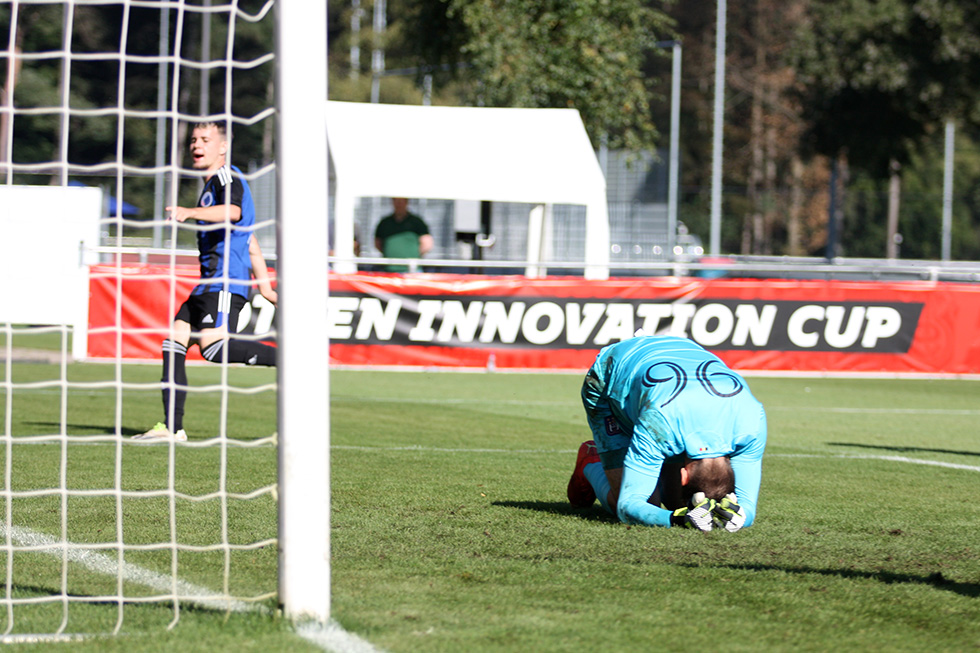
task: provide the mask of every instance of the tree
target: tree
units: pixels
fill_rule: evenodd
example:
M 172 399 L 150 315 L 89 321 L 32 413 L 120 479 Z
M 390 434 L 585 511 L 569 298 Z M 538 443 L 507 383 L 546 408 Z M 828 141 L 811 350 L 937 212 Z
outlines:
M 889 231 L 887 237 L 887 253 L 895 255 L 899 180 L 903 169 L 928 135 L 950 119 L 972 127 L 980 123 L 980 5 L 974 0 L 812 0 L 809 15 L 797 33 L 795 58 L 804 117 L 810 124 L 806 140 L 811 152 L 835 156 L 844 152 L 850 165 L 876 176 L 890 175 Z
M 124 69 L 115 56 L 123 42 L 124 11 L 121 4 L 25 4 L 17 10 L 17 25 L 10 25 L 12 13 L 8 6 L 0 6 L 0 32 L 9 43 L 12 28 L 16 28 L 13 65 L 8 66 L 7 56 L 0 58 L 0 78 L 4 92 L 9 92 L 15 109 L 45 109 L 39 113 L 17 112 L 0 117 L 0 122 L 13 119 L 13 142 L 2 144 L 16 163 L 44 164 L 68 159 L 70 176 L 88 185 L 110 185 L 113 193 L 146 210 L 153 205 L 153 180 L 151 174 L 127 174 L 123 183 L 110 173 L 88 169 L 121 158 L 128 167 L 147 168 L 154 166 L 156 117 L 144 115 L 156 109 L 159 64 L 139 62 L 138 58 L 157 56 L 161 9 L 149 6 L 130 7 L 126 36 L 126 54 L 131 56 Z M 233 111 L 237 117 L 251 119 L 271 102 L 272 62 L 256 66 L 242 66 L 233 71 Z M 62 61 L 58 54 L 63 42 L 64 11 L 72 11 L 71 51 L 79 55 L 102 54 L 97 60 L 78 55 L 72 61 L 68 103 L 73 109 L 114 108 L 120 105 L 131 112 L 121 117 L 111 110 L 88 115 L 77 112 L 70 116 L 66 152 L 62 153 Z M 234 58 L 248 62 L 273 50 L 272 18 L 256 22 L 237 20 L 235 27 Z M 235 159 L 243 165 L 250 160 L 271 160 L 271 117 L 258 125 L 240 124 L 235 126 Z M 177 15 L 183 16 L 181 57 L 198 62 L 206 58 L 201 52 L 201 23 L 208 14 L 171 10 L 169 44 L 173 47 L 178 30 Z M 195 67 L 181 64 L 177 108 L 180 115 L 196 115 L 201 74 Z M 214 27 L 210 57 L 218 59 L 227 51 L 229 13 L 221 13 L 210 18 Z M 225 110 L 225 70 L 219 70 L 209 75 L 211 103 L 208 112 Z M 261 0 L 242 0 L 236 9 L 256 15 L 262 8 Z M 18 173 L 14 178 L 20 183 L 39 183 L 38 174 Z M 175 65 L 170 64 L 167 92 L 171 91 Z M 178 163 L 183 163 L 184 148 L 182 139 L 178 148 Z M 125 72 L 123 95 L 120 99 L 120 74 Z M 14 80 L 5 79 L 10 69 L 18 71 Z M 46 176 L 61 169 L 53 166 L 44 170 Z M 6 160 L 7 151 L 0 151 L 0 159 Z M 49 57 L 38 58 L 37 53 L 48 53 Z M 177 128 L 180 136 L 183 120 Z
M 424 65 L 433 66 L 448 64 L 460 82 L 463 102 L 487 106 L 578 108 L 595 147 L 603 140 L 612 148 L 624 147 L 636 150 L 651 147 L 657 134 L 650 116 L 649 89 L 642 67 L 658 36 L 668 34 L 670 24 L 666 16 L 638 0 L 449 0 L 440 1 L 412 0 L 408 14 L 413 28 L 405 30 L 406 39 L 418 34 L 437 34 L 437 39 L 415 39 Z
M 807 0 L 758 0 L 750 3 L 729 3 L 728 12 L 725 114 L 724 200 L 725 218 L 722 223 L 722 247 L 727 251 L 740 251 L 744 254 L 804 254 L 822 247 L 827 212 L 824 195 L 815 190 L 825 188 L 826 167 L 821 160 L 804 161 L 799 155 L 801 134 L 805 126 L 798 100 L 792 92 L 797 80 L 789 56 L 791 40 Z M 702 197 L 709 182 L 714 94 L 711 82 L 715 67 L 715 11 L 706 11 L 704 3 L 678 3 L 669 9 L 684 47 L 681 156 L 683 185 Z M 682 208 L 686 225 L 701 236 L 707 236 L 707 208 L 689 204 Z
M 740 251 L 744 254 L 768 254 L 781 253 L 775 242 L 777 235 L 788 234 L 790 241 L 784 253 L 802 254 L 802 224 L 805 211 L 802 184 L 802 170 L 797 161 L 802 123 L 798 104 L 789 92 L 795 82 L 795 76 L 787 57 L 793 27 L 799 19 L 802 2 L 781 0 L 757 0 L 737 7 L 731 14 L 729 33 L 728 97 L 726 116 L 729 126 L 725 133 L 736 147 L 728 148 L 729 178 L 735 177 L 746 189 L 742 209 L 743 219 Z M 781 193 L 779 188 L 791 188 L 791 193 Z
M 944 168 L 944 138 L 941 132 L 931 136 L 902 169 L 902 211 L 900 219 L 900 231 L 903 237 L 900 250 L 903 257 L 918 259 L 939 259 L 941 255 L 941 216 Z M 980 152 L 976 135 L 959 129 L 956 138 L 952 233 L 952 259 L 957 260 L 980 260 Z M 880 257 L 887 226 L 873 218 L 886 210 L 885 183 L 864 172 L 857 172 L 848 190 L 846 214 L 842 229 L 846 255 L 860 257 Z

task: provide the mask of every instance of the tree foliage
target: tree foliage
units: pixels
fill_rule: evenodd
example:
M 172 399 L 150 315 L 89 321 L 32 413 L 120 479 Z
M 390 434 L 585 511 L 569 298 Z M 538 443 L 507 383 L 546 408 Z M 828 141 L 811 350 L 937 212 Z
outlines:
M 970 125 L 980 125 L 980 3 L 972 0 L 811 0 L 810 13 L 797 32 L 795 58 L 804 118 L 808 124 L 808 143 L 813 151 L 832 156 L 846 149 L 851 165 L 882 173 L 890 159 L 905 164 L 926 136 L 948 118 Z
M 437 2 L 414 0 L 410 12 L 413 28 L 407 34 L 432 35 L 432 38 L 417 38 L 419 54 L 429 66 L 449 64 L 462 82 L 461 92 L 464 103 L 487 106 L 577 108 L 596 147 L 604 138 L 610 147 L 648 148 L 655 142 L 656 130 L 650 116 L 650 87 L 642 67 L 656 40 L 669 35 L 670 22 L 666 15 L 637 0 L 450 0 Z
M 822 248 L 825 238 L 827 174 L 820 159 L 804 161 L 800 153 L 800 139 L 804 126 L 797 97 L 792 92 L 796 79 L 789 58 L 794 31 L 807 0 L 758 0 L 750 3 L 729 3 L 726 42 L 726 81 L 724 127 L 724 195 L 721 239 L 723 250 L 748 254 L 808 254 Z M 710 182 L 713 131 L 716 12 L 706 11 L 703 3 L 679 3 L 670 9 L 683 43 L 681 150 L 683 185 L 705 194 Z M 703 238 L 709 233 L 707 198 L 700 203 L 681 206 L 683 222 Z M 658 126 L 665 119 L 658 116 Z
M 817 253 L 826 239 L 828 159 L 845 152 L 851 168 L 851 193 L 843 193 L 847 254 L 880 256 L 887 161 L 901 161 L 906 201 L 901 211 L 902 256 L 937 256 L 941 174 L 941 124 L 949 118 L 958 124 L 954 217 L 954 257 L 980 259 L 980 157 L 973 144 L 980 141 L 980 4 L 975 0 L 758 0 L 729 4 L 724 151 L 723 249 L 748 253 Z M 388 0 L 385 33 L 372 31 L 373 0 L 329 3 L 330 93 L 334 99 L 369 100 L 371 49 L 383 48 L 387 68 L 416 72 L 383 78 L 381 101 L 420 103 L 422 75 L 434 78 L 432 103 L 475 106 L 572 107 L 580 111 L 594 144 L 642 150 L 666 146 L 671 67 L 668 51 L 656 48 L 657 40 L 683 40 L 681 127 L 682 220 L 696 233 L 707 238 L 713 106 L 715 3 L 632 0 Z M 62 105 L 61 59 L 21 58 L 14 95 L 15 114 L 10 156 L 16 163 L 44 163 L 68 158 L 77 168 L 115 161 L 120 152 L 127 167 L 125 198 L 147 210 L 151 204 L 155 149 L 158 64 L 132 59 L 125 64 L 124 97 L 118 97 L 122 69 L 117 59 L 73 60 L 69 104 L 74 108 L 110 108 L 95 116 L 71 115 L 66 153 L 62 152 L 62 121 L 57 111 L 33 112 Z M 272 63 L 213 69 L 207 77 L 208 107 L 199 107 L 205 75 L 196 65 L 168 66 L 166 106 L 185 116 L 224 111 L 227 98 L 242 121 L 234 126 L 234 161 L 241 166 L 272 161 L 273 119 L 251 120 L 273 102 Z M 145 4 L 130 7 L 126 35 L 121 4 L 73 3 L 72 50 L 77 53 L 118 52 L 124 35 L 128 54 L 154 57 L 159 43 L 159 9 Z M 64 4 L 20 3 L 14 45 L 26 54 L 61 50 Z M 224 57 L 230 30 L 227 13 L 212 16 L 210 52 L 203 52 L 203 13 L 172 9 L 168 42 L 174 46 L 180 14 L 180 56 L 193 62 Z M 256 22 L 238 20 L 234 25 L 234 58 L 245 63 L 273 49 L 272 15 Z M 12 3 L 0 3 L 0 38 L 11 44 Z M 184 142 L 168 120 L 167 143 L 178 142 L 177 156 L 183 161 Z M 256 15 L 265 0 L 239 0 L 238 9 Z M 0 51 L 0 80 L 5 81 L 10 54 Z M 361 28 L 352 31 L 352 14 L 359 6 Z M 360 45 L 360 62 L 353 68 L 350 50 Z M 118 117 L 115 106 L 138 112 Z M 101 183 L 85 172 L 85 183 Z
M 245 169 L 250 161 L 271 161 L 271 116 L 260 122 L 250 120 L 272 102 L 272 64 L 250 65 L 251 60 L 273 51 L 272 21 L 236 21 L 232 55 L 240 65 L 215 68 L 206 75 L 192 63 L 221 60 L 228 50 L 230 14 L 170 11 L 167 45 L 174 49 L 180 36 L 179 61 L 166 65 L 165 96 L 158 97 L 159 63 L 149 59 L 158 55 L 161 21 L 159 8 L 144 5 L 125 8 L 120 4 L 40 4 L 22 4 L 14 14 L 8 4 L 0 6 L 0 38 L 14 45 L 15 57 L 0 57 L 0 77 L 6 90 L 8 73 L 15 70 L 11 99 L 15 109 L 9 155 L 15 163 L 43 164 L 68 160 L 72 179 L 85 184 L 112 186 L 112 194 L 124 194 L 127 202 L 137 205 L 147 217 L 153 204 L 153 173 L 141 171 L 155 166 L 157 118 L 151 115 L 162 98 L 163 106 L 191 118 L 200 113 L 224 113 L 227 106 L 240 121 L 234 125 L 234 161 Z M 186 120 L 168 119 L 165 124 L 166 163 L 184 164 Z M 73 27 L 67 40 L 72 53 L 67 102 L 73 110 L 67 121 L 67 134 L 63 141 L 63 82 L 66 70 L 60 53 L 65 43 L 64 25 Z M 99 164 L 118 161 L 130 167 L 122 189 L 111 170 L 96 171 Z M 203 52 L 203 20 L 211 20 L 210 52 Z M 14 178 L 21 183 L 44 183 L 43 175 L 18 174 Z M 258 0 L 245 0 L 237 6 L 242 12 L 259 12 Z M 206 87 L 210 101 L 202 108 L 201 89 Z M 177 161 L 171 160 L 171 145 L 175 144 Z M 119 55 L 122 48 L 129 58 L 122 62 Z M 70 21 L 65 21 L 65 10 L 70 11 Z M 229 79 L 233 90 L 226 94 Z

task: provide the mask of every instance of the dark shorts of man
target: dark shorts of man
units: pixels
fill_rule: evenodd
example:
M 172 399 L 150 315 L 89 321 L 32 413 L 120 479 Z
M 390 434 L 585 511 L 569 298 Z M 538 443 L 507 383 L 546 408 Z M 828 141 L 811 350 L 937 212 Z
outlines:
M 239 315 L 246 302 L 246 298 L 240 295 L 226 291 L 204 293 L 197 295 L 191 295 L 182 305 L 175 316 L 175 320 L 181 320 L 191 325 L 192 330 L 197 331 L 209 328 L 219 328 L 230 325 L 228 330 L 233 333 L 237 332 Z

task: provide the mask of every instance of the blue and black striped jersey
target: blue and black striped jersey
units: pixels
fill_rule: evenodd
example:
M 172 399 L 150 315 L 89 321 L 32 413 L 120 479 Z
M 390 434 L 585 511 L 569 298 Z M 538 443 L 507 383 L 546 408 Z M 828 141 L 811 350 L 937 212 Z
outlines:
M 206 227 L 197 234 L 199 253 L 201 283 L 192 291 L 193 295 L 226 290 L 245 297 L 249 297 L 249 284 L 234 283 L 234 279 L 249 282 L 251 269 L 249 253 L 249 244 L 255 219 L 255 207 L 248 184 L 237 167 L 225 165 L 206 181 L 198 202 L 199 208 L 228 204 L 241 207 L 241 216 L 238 221 L 228 224 L 197 221 L 199 226 Z M 209 279 L 218 279 L 213 282 L 202 281 Z

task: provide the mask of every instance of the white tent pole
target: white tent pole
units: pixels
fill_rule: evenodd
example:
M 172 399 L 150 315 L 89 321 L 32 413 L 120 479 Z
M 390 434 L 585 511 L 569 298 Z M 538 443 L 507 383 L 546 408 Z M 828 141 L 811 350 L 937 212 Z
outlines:
M 527 239 L 527 259 L 529 263 L 525 270 L 525 276 L 528 278 L 539 278 L 541 275 L 541 269 L 538 265 L 541 259 L 542 232 L 544 220 L 545 206 L 541 204 L 537 204 L 531 209 L 528 216 Z
M 605 186 L 595 192 L 586 207 L 586 222 L 585 265 L 584 278 L 589 279 L 601 280 L 609 278 L 609 271 L 610 237 L 607 201 L 605 195 Z
M 554 222 L 554 206 L 551 202 L 544 205 L 544 212 L 541 233 L 540 255 L 539 260 L 545 263 L 540 272 L 543 278 L 548 275 L 547 261 L 552 260 L 553 254 Z

